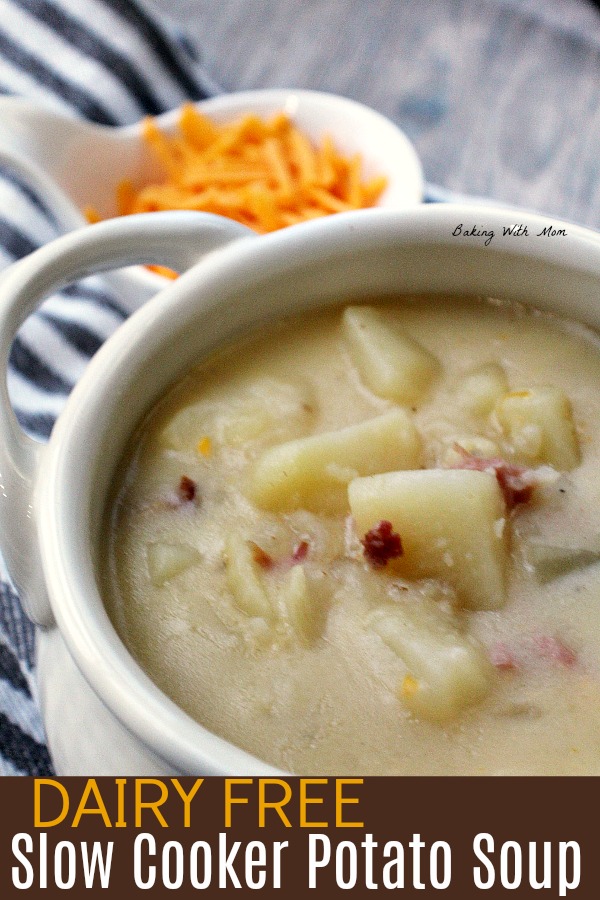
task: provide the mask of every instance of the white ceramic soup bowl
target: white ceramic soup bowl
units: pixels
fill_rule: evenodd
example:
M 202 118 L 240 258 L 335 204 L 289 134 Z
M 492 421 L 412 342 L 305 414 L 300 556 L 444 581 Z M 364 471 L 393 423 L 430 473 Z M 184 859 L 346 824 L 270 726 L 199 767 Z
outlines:
M 507 210 L 439 205 L 402 212 L 372 210 L 335 216 L 258 238 L 228 220 L 191 213 L 170 213 L 119 219 L 71 233 L 13 266 L 0 281 L 1 364 L 6 368 L 11 340 L 21 322 L 50 291 L 84 274 L 136 262 L 161 263 L 185 269 L 205 250 L 206 257 L 134 314 L 99 351 L 72 394 L 47 446 L 36 445 L 19 430 L 3 385 L 0 409 L 0 524 L 5 558 L 31 618 L 38 624 L 39 677 L 41 701 L 51 752 L 60 774 L 264 774 L 274 769 L 202 728 L 156 688 L 121 643 L 105 611 L 99 588 L 98 568 L 102 555 L 102 518 L 117 467 L 136 424 L 172 383 L 215 348 L 270 320 L 354 298 L 425 292 L 483 294 L 520 300 L 600 328 L 600 237 L 591 231 Z M 518 238 L 502 232 L 517 221 L 527 227 Z M 493 232 L 493 238 L 464 232 L 471 230 Z M 558 234 L 543 234 L 548 226 Z

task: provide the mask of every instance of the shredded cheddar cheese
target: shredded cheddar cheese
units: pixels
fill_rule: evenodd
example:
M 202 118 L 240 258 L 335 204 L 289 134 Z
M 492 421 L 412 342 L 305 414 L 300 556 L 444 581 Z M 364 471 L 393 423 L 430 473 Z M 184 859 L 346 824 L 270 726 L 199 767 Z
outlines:
M 84 216 L 89 224 L 95 224 L 100 221 L 101 221 L 101 217 L 97 210 L 94 207 L 88 206 L 83 209 Z
M 213 122 L 189 103 L 181 108 L 178 133 L 172 136 L 162 133 L 152 117 L 144 121 L 143 136 L 162 168 L 162 177 L 158 182 L 136 187 L 127 179 L 118 185 L 116 203 L 119 215 L 164 210 L 198 210 L 220 214 L 236 220 L 260 233 L 270 232 L 305 220 L 330 214 L 374 205 L 387 185 L 383 175 L 363 182 L 361 174 L 362 160 L 358 154 L 348 159 L 337 151 L 330 137 L 325 137 L 319 146 L 314 146 L 284 113 L 279 113 L 267 122 L 252 114 L 222 125 Z M 94 209 L 87 209 L 86 214 L 89 221 L 96 221 L 100 218 Z
M 206 457 L 210 456 L 212 452 L 212 444 L 211 439 L 207 436 L 203 436 L 200 440 L 197 446 L 197 449 L 200 454 Z
M 178 276 L 178 273 L 171 269 L 165 266 L 159 265 L 148 265 L 147 268 L 152 271 L 166 278 L 175 280 Z
M 410 675 L 406 675 L 402 682 L 401 689 L 401 694 L 403 698 L 409 698 L 414 696 L 417 691 L 419 687 L 419 683 L 414 677 Z

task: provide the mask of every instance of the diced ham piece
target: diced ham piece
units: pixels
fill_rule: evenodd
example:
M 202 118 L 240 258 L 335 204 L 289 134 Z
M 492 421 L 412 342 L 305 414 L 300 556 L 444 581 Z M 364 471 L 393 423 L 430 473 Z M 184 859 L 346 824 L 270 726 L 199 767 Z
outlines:
M 495 667 L 501 671 L 513 671 L 519 668 L 517 660 L 514 654 L 506 644 L 502 643 L 498 643 L 490 649 L 490 660 Z
M 302 562 L 306 557 L 308 553 L 309 547 L 309 543 L 305 540 L 301 540 L 296 546 L 293 551 L 292 556 L 292 564 L 296 564 Z
M 394 532 L 391 521 L 381 520 L 379 524 L 367 532 L 361 542 L 365 558 L 375 567 L 385 567 L 390 559 L 398 558 L 404 554 L 400 535 Z
M 577 654 L 557 636 L 537 634 L 526 638 L 521 638 L 514 646 L 510 646 L 503 642 L 499 642 L 490 648 L 489 654 L 492 664 L 500 671 L 511 671 L 532 669 L 541 664 L 557 664 L 569 668 L 575 666 L 577 662 Z
M 251 550 L 253 559 L 255 563 L 264 569 L 269 569 L 273 567 L 274 563 L 274 559 L 266 551 L 253 541 L 248 541 L 248 544 Z
M 182 502 L 192 502 L 196 499 L 197 487 L 196 482 L 188 476 L 183 475 L 180 480 L 177 492 L 178 499 Z
M 533 639 L 534 649 L 541 658 L 548 661 L 557 662 L 564 666 L 569 667 L 574 666 L 577 661 L 576 653 L 561 640 L 553 636 L 545 635 L 536 635 Z
M 531 498 L 536 482 L 535 471 L 527 467 L 509 463 L 500 458 L 487 458 L 475 456 L 467 451 L 458 444 L 454 444 L 454 448 L 461 457 L 461 461 L 452 468 L 456 468 L 488 472 L 493 472 L 496 476 L 508 510 L 512 510 L 517 505 L 527 503 Z

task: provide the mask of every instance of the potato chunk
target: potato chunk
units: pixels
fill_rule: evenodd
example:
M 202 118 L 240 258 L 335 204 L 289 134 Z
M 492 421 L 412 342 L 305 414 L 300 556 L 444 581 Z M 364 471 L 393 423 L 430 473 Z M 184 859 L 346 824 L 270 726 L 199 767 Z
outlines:
M 388 564 L 407 578 L 432 577 L 442 579 L 453 586 L 462 605 L 471 609 L 495 609 L 501 607 L 505 598 L 505 567 L 507 550 L 505 532 L 505 506 L 495 474 L 477 471 L 432 469 L 412 472 L 394 472 L 357 479 L 349 485 L 350 508 L 360 533 L 364 534 L 382 520 L 390 521 L 401 537 L 404 552 L 400 558 Z
M 148 543 L 146 554 L 149 574 L 152 582 L 155 586 L 161 586 L 173 578 L 182 573 L 201 560 L 201 556 L 198 550 L 188 545 L 179 543 L 174 544 L 159 542 Z
M 227 582 L 228 586 L 232 593 L 237 607 L 251 617 L 260 617 L 266 620 L 271 620 L 274 616 L 274 611 L 265 588 L 262 583 L 258 566 L 254 559 L 252 551 L 247 541 L 237 534 L 232 533 L 226 538 L 225 555 Z
M 319 602 L 323 598 L 312 590 L 303 565 L 294 565 L 286 575 L 278 590 L 279 599 L 285 620 L 288 622 L 296 636 L 306 643 L 311 643 L 321 635 L 325 622 L 324 610 Z
M 309 383 L 299 379 L 297 383 L 290 383 L 267 377 L 263 377 L 249 382 L 224 400 L 215 401 L 208 399 L 181 408 L 166 425 L 160 435 L 161 444 L 168 449 L 197 454 L 200 442 L 207 439 L 219 445 L 250 449 L 265 446 L 305 434 L 310 428 L 314 407 L 314 395 Z
M 543 584 L 600 562 L 600 548 L 570 547 L 548 545 L 537 541 L 529 541 L 524 547 L 526 563 L 533 569 L 538 580 Z
M 249 487 L 250 498 L 258 505 L 269 510 L 278 511 L 300 508 L 325 512 L 339 512 L 347 508 L 347 485 L 354 477 L 381 472 L 418 467 L 421 461 L 421 440 L 409 414 L 401 409 L 394 409 L 380 416 L 340 430 L 302 438 L 268 449 L 259 459 L 254 469 Z
M 403 601 L 382 607 L 371 615 L 369 624 L 389 648 L 400 657 L 409 670 L 400 687 L 400 698 L 414 714 L 434 721 L 443 721 L 455 717 L 465 707 L 482 699 L 490 690 L 493 674 L 492 666 L 483 649 L 475 640 L 461 633 L 455 616 L 443 605 L 428 597 L 423 597 L 417 600 Z
M 309 430 L 314 407 L 314 394 L 307 382 L 290 383 L 264 377 L 255 381 L 237 403 L 231 403 L 221 423 L 222 440 L 226 445 L 243 448 L 253 444 L 261 446 L 300 436 Z
M 470 414 L 476 417 L 486 417 L 492 412 L 496 403 L 509 389 L 507 377 L 502 367 L 496 363 L 489 363 L 478 367 L 465 375 L 457 387 L 456 396 L 459 405 Z
M 496 416 L 516 455 L 531 460 L 545 462 L 559 470 L 571 470 L 579 464 L 580 458 L 579 447 L 573 420 L 571 405 L 565 394 L 557 388 L 550 386 L 508 393 L 497 402 L 495 409 Z
M 352 360 L 366 386 L 376 395 L 402 404 L 412 404 L 420 400 L 439 371 L 440 365 L 437 359 L 411 337 L 386 319 L 379 310 L 368 306 L 352 306 L 345 309 L 342 319 L 343 329 Z

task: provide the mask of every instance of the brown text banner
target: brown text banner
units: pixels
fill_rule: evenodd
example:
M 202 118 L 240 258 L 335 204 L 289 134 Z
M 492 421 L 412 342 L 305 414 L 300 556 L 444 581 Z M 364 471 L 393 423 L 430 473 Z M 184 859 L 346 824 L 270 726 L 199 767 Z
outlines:
M 76 897 L 102 897 L 113 891 L 130 896 L 181 897 L 276 896 L 369 897 L 377 890 L 408 897 L 440 895 L 450 897 L 597 897 L 600 893 L 600 853 L 597 847 L 597 812 L 600 781 L 594 778 L 295 778 L 126 778 L 0 779 L 0 897 L 63 897 L 68 890 Z

